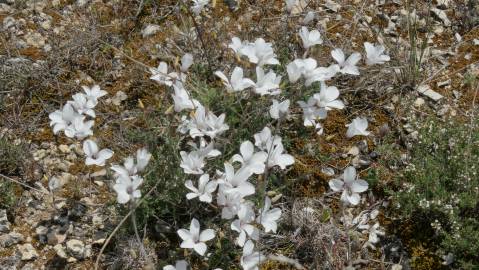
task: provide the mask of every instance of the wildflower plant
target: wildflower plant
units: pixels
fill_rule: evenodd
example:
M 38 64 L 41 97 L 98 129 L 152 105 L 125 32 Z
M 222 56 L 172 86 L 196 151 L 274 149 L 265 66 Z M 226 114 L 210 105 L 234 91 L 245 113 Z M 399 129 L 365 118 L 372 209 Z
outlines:
M 328 64 L 320 63 L 308 54 L 311 48 L 324 43 L 320 31 L 303 26 L 298 30 L 303 50 L 302 58 L 297 58 L 288 63 L 281 63 L 275 51 L 274 43 L 259 37 L 252 42 L 233 37 L 227 47 L 238 62 L 214 72 L 222 91 L 222 95 L 236 97 L 241 101 L 259 99 L 268 101 L 267 113 L 256 117 L 266 117 L 269 123 L 256 130 L 252 130 L 249 138 L 233 138 L 241 141 L 234 152 L 220 152 L 221 147 L 236 127 L 229 125 L 229 116 L 225 112 L 212 109 L 189 89 L 189 70 L 194 62 L 193 54 L 186 53 L 181 58 L 181 64 L 170 68 L 167 62 L 160 62 L 156 68 L 149 68 L 150 79 L 168 88 L 173 102 L 178 134 L 188 140 L 187 146 L 178 151 L 181 158 L 177 165 L 186 174 L 181 185 L 186 200 L 202 203 L 203 208 L 211 212 L 216 211 L 228 229 L 228 233 L 217 231 L 219 227 L 209 228 L 211 223 L 201 219 L 201 208 L 195 212 L 188 229 L 180 228 L 175 232 L 181 241 L 178 247 L 192 251 L 201 258 L 208 259 L 213 239 L 232 236 L 242 255 L 238 262 L 243 269 L 259 269 L 259 265 L 270 257 L 261 248 L 261 239 L 266 234 L 276 234 L 280 228 L 281 217 L 284 212 L 268 194 L 271 172 L 280 173 L 289 169 L 296 161 L 283 144 L 281 124 L 288 120 L 297 121 L 296 108 L 300 108 L 304 127 L 313 127 L 319 136 L 324 132 L 322 121 L 328 117 L 328 111 L 345 109 L 340 89 L 326 83 L 338 75 L 357 76 L 361 73 L 359 65 L 362 55 L 358 52 L 352 52 L 348 57 L 339 47 L 330 52 L 334 61 Z M 54 134 L 63 131 L 67 137 L 82 140 L 87 165 L 105 166 L 115 153 L 107 148 L 102 149 L 92 137 L 95 114 L 94 110 L 105 93 L 99 86 L 84 87 L 84 93 L 77 93 L 62 108 L 49 115 Z M 125 157 L 122 164 L 114 164 L 109 167 L 114 179 L 112 189 L 116 192 L 118 204 L 129 204 L 134 229 L 140 243 L 134 215 L 138 201 L 142 196 L 142 187 L 147 166 L 152 156 L 145 148 L 137 149 L 136 156 Z M 362 193 L 368 189 L 368 182 L 357 178 L 355 167 L 347 167 L 341 177 L 333 179 L 328 183 L 333 192 L 341 192 L 340 200 L 346 205 L 359 205 Z M 382 45 L 376 46 L 365 42 L 366 65 L 382 64 L 390 60 Z M 315 91 L 303 101 L 291 100 L 281 96 L 286 82 L 300 89 L 309 88 Z M 349 126 L 346 136 L 368 135 L 366 118 L 355 118 Z M 193 0 L 188 10 L 199 17 L 210 0 Z M 377 224 L 367 227 L 363 225 L 362 230 L 369 232 L 369 242 L 374 245 L 382 232 Z M 185 269 L 189 266 L 185 259 L 164 267 L 165 270 Z M 285 4 L 289 12 L 301 5 L 302 1 L 288 0 Z M 201 225 L 208 227 L 201 231 Z M 286 70 L 285 74 L 281 74 L 280 70 Z

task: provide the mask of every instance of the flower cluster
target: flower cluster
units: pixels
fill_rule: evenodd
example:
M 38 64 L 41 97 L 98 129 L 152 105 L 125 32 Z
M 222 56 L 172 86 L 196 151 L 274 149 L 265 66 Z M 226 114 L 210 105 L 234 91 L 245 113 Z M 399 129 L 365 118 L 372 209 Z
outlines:
M 247 140 L 241 143 L 239 152 L 225 162 L 223 171 L 218 170 L 211 176 L 206 168 L 208 159 L 219 157 L 221 153 L 216 147 L 217 138 L 230 128 L 225 122 L 226 115 L 223 113 L 218 116 L 192 97 L 190 92 L 185 88 L 187 77 L 187 68 L 182 68 L 180 72 L 169 72 L 166 63 L 161 63 L 157 69 L 150 69 L 152 79 L 161 84 L 172 87 L 175 112 L 192 111 L 183 117 L 177 132 L 190 135 L 192 141 L 188 143 L 192 149 L 188 151 L 180 151 L 181 161 L 180 166 L 185 174 L 198 177 L 197 180 L 189 179 L 184 183 L 188 191 L 185 197 L 189 200 L 197 200 L 207 203 L 214 203 L 221 208 L 221 218 L 230 221 L 230 229 L 238 233 L 235 243 L 244 249 L 240 263 L 244 269 L 256 269 L 266 257 L 258 251 L 254 251 L 254 241 L 259 240 L 261 233 L 277 232 L 277 222 L 282 214 L 280 208 L 271 208 L 272 200 L 266 196 L 262 207 L 258 209 L 248 197 L 257 194 L 255 185 L 251 182 L 255 176 L 261 175 L 276 167 L 284 169 L 294 163 L 294 158 L 285 152 L 281 137 L 274 134 L 267 125 L 263 130 L 254 135 L 254 143 Z M 272 70 L 265 71 L 264 66 L 279 64 L 271 44 L 259 38 L 253 43 L 243 42 L 235 36 L 229 46 L 238 57 L 246 57 L 252 63 L 256 64 L 256 82 L 245 77 L 243 68 L 235 66 L 229 79 L 221 70 L 214 73 L 222 81 L 227 93 L 232 94 L 251 88 L 258 95 L 280 95 L 281 76 L 276 75 Z M 207 252 L 206 242 L 214 238 L 216 233 L 211 228 L 200 232 L 200 222 L 194 217 L 189 230 L 183 229 L 178 230 L 179 237 L 183 240 L 180 247 L 194 250 L 198 255 L 205 256 Z M 281 102 L 273 98 L 270 113 L 272 118 L 278 120 L 287 118 L 289 114 L 289 99 Z
M 137 150 L 136 155 L 136 160 L 132 157 L 127 157 L 124 161 L 123 165 L 115 165 L 111 166 L 111 170 L 115 172 L 115 183 L 113 188 L 117 194 L 117 200 L 119 204 L 124 204 L 130 201 L 134 202 L 134 200 L 141 198 L 141 192 L 138 187 L 143 183 L 143 178 L 138 174 L 145 169 L 151 159 L 151 155 L 145 148 Z
M 323 127 L 319 121 L 327 118 L 327 110 L 338 109 L 343 109 L 344 105 L 338 98 L 340 93 L 336 87 L 332 86 L 328 87 L 325 82 L 335 77 L 338 73 L 342 74 L 357 75 L 361 74 L 357 65 L 361 58 L 361 54 L 357 52 L 352 53 L 347 59 L 342 49 L 337 48 L 331 51 L 331 55 L 337 64 L 332 64 L 327 67 L 318 66 L 317 62 L 314 58 L 296 59 L 287 65 L 287 71 L 289 80 L 292 84 L 304 77 L 304 86 L 310 86 L 316 82 L 321 82 L 321 87 L 319 93 L 314 94 L 305 101 L 299 101 L 298 103 L 303 110 L 304 126 L 310 126 L 314 127 L 320 136 L 323 132 Z M 384 47 L 381 45 L 376 46 L 365 41 L 364 45 L 366 52 L 366 65 L 382 64 L 390 60 L 389 56 L 384 54 Z M 312 46 L 322 43 L 320 32 L 316 30 L 309 31 L 304 25 L 300 30 L 299 35 L 307 54 L 307 50 Z M 347 125 L 348 127 L 347 138 L 357 135 L 362 135 L 366 136 L 370 133 L 366 131 L 368 125 L 366 118 L 361 118 L 357 117 L 352 123 Z M 288 5 L 293 5 L 297 1 L 293 1 Z
M 83 139 L 93 134 L 92 128 L 94 124 L 94 120 L 86 120 L 87 118 L 95 118 L 96 116 L 94 109 L 98 103 L 98 99 L 108 93 L 101 89 L 97 84 L 92 87 L 82 86 L 84 93 L 77 93 L 72 96 L 73 100 L 68 101 L 61 110 L 57 110 L 49 114 L 50 121 L 50 125 L 53 129 L 53 133 L 56 134 L 60 131 L 64 131 L 64 133 L 67 137 L 72 138 Z
M 100 89 L 98 85 L 91 86 L 93 87 L 82 86 L 84 92 L 77 93 L 72 96 L 73 100 L 68 101 L 63 107 L 62 110 L 55 111 L 49 114 L 50 122 L 50 126 L 52 126 L 54 134 L 57 134 L 58 132 L 63 130 L 65 135 L 70 138 L 74 138 L 80 140 L 84 139 L 89 136 L 93 135 L 92 128 L 94 124 L 94 120 L 85 121 L 86 117 L 95 118 L 96 114 L 94 110 L 98 103 L 98 99 L 106 95 L 106 91 Z M 94 165 L 102 167 L 105 166 L 106 160 L 110 159 L 113 155 L 113 151 L 109 149 L 104 149 L 100 150 L 96 142 L 90 138 L 83 141 L 83 151 L 86 157 L 85 165 L 89 166 Z

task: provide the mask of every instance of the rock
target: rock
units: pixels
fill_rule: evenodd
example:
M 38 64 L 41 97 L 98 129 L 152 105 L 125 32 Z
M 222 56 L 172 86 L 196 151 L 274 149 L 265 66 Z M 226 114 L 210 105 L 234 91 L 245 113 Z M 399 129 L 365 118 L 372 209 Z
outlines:
M 68 258 L 68 257 L 66 253 L 65 248 L 60 244 L 58 244 L 53 247 L 53 248 L 58 256 L 61 258 L 65 258 L 64 259 Z
M 437 0 L 435 1 L 436 3 L 438 8 L 443 9 L 447 9 L 449 7 L 451 0 Z
M 432 8 L 431 11 L 433 16 L 440 20 L 443 24 L 447 27 L 451 25 L 451 23 L 446 14 L 444 11 L 437 8 Z
M 13 17 L 9 16 L 8 16 L 3 19 L 3 28 L 4 30 L 8 30 L 11 27 L 15 26 L 16 21 Z
M 60 229 L 56 228 L 51 230 L 47 233 L 47 240 L 48 244 L 53 245 L 61 244 L 62 243 L 66 240 L 66 236 L 67 236 L 65 232 L 67 230 L 63 230 L 64 232 L 62 233 Z
M 159 31 L 161 29 L 159 25 L 152 24 L 148 24 L 141 32 L 143 38 L 153 35 Z
M 442 87 L 447 86 L 451 84 L 451 79 L 449 79 L 444 81 L 438 82 L 437 81 L 437 86 L 440 87 Z
M 322 173 L 328 176 L 334 176 L 335 173 L 333 168 L 329 167 L 324 167 L 321 169 L 321 173 Z
M 29 243 L 26 244 L 18 246 L 18 249 L 21 255 L 21 259 L 22 261 L 26 261 L 34 259 L 38 257 L 38 254 L 34 247 Z
M 82 7 L 86 5 L 88 2 L 88 0 L 77 0 L 76 4 L 77 4 L 78 7 Z
M 81 259 L 85 258 L 85 246 L 83 242 L 79 240 L 75 239 L 73 239 L 66 242 L 66 244 L 67 252 L 75 258 L 77 259 Z
M 417 88 L 417 90 L 418 92 L 423 95 L 426 96 L 435 101 L 437 101 L 443 98 L 444 97 L 440 94 L 431 89 L 428 85 L 422 85 Z
M 63 153 L 67 154 L 71 152 L 71 150 L 69 146 L 64 144 L 60 144 L 62 145 L 59 145 L 58 149 Z
M 0 212 L 0 233 L 6 233 L 10 231 L 10 222 L 9 222 L 7 217 L 7 213 L 5 209 L 1 209 Z
M 5 248 L 6 248 L 13 245 L 23 241 L 24 239 L 22 234 L 15 232 L 11 232 L 11 233 L 3 235 L 0 236 L 0 247 Z
M 425 101 L 424 99 L 419 97 L 419 98 L 416 99 L 414 103 L 414 106 L 418 108 L 422 106 L 423 104 L 424 106 Z
M 338 12 L 338 11 L 341 7 L 342 6 L 337 3 L 331 0 L 326 0 L 326 3 L 324 5 L 325 7 L 334 12 Z
M 358 147 L 356 146 L 352 146 L 354 147 L 351 147 L 347 153 L 348 155 L 357 156 L 359 153 L 360 152 Z
M 40 33 L 36 32 L 32 33 L 28 33 L 25 37 L 25 40 L 28 45 L 37 48 L 42 48 L 44 45 L 45 47 L 45 42 L 46 38 L 41 35 Z

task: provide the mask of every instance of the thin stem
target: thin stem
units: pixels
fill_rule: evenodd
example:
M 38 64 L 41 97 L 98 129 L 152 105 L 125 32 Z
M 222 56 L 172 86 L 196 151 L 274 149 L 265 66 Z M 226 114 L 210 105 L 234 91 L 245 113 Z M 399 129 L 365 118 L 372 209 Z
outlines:
M 123 224 L 139 205 L 141 205 L 145 200 L 156 188 L 160 182 L 161 181 L 157 181 L 156 183 L 143 197 L 135 206 L 130 208 L 130 210 L 123 218 L 108 237 L 100 250 L 100 251 L 95 262 L 94 269 L 98 270 L 98 268 L 101 256 L 103 253 L 105 249 L 113 237 L 118 231 Z
M 143 242 L 140 237 L 139 234 L 137 225 L 136 221 L 135 206 L 135 202 L 133 201 L 132 200 L 130 206 L 133 210 L 131 215 L 131 219 L 135 235 L 140 246 L 140 251 L 145 259 L 147 259 L 146 253 Z
M 206 42 L 205 44 L 204 39 L 199 24 L 198 24 L 194 15 L 190 10 L 183 0 L 181 0 L 181 3 L 185 8 L 187 10 L 188 16 L 190 16 L 194 25 L 196 31 L 201 44 L 203 48 L 203 58 L 205 58 L 208 63 L 208 67 L 210 75 L 213 72 L 212 65 L 209 55 L 209 51 L 207 49 Z

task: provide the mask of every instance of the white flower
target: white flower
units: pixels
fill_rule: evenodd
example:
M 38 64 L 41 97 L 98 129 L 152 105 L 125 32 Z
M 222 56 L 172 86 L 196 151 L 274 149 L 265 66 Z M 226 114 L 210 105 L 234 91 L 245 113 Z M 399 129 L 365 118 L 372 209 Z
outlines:
M 357 135 L 367 136 L 371 133 L 370 132 L 366 130 L 368 126 L 368 122 L 366 118 L 356 117 L 351 123 L 346 125 L 348 128 L 346 135 L 349 139 L 350 138 Z
M 225 187 L 224 185 L 220 185 L 217 195 L 217 204 L 222 207 L 222 211 L 221 216 L 222 219 L 232 219 L 237 213 L 239 209 L 242 197 L 243 196 L 239 193 L 226 193 L 225 191 Z
M 343 191 L 341 197 L 341 201 L 346 203 L 350 203 L 353 205 L 357 205 L 360 201 L 360 197 L 359 193 L 366 191 L 368 188 L 368 183 L 361 179 L 357 179 L 356 175 L 356 171 L 354 167 L 351 166 L 346 168 L 342 176 L 343 180 L 337 179 L 333 179 L 329 181 L 329 185 L 332 190 L 336 192 Z
M 96 104 L 92 102 L 91 102 L 87 99 L 87 95 L 82 93 L 76 93 L 76 94 L 72 96 L 73 100 L 74 101 L 68 101 L 67 103 L 73 106 L 74 109 L 80 114 L 82 114 L 90 116 L 94 119 L 96 115 L 93 109 L 94 108 Z
M 187 270 L 188 264 L 185 260 L 179 260 L 178 262 L 177 260 L 175 266 L 171 265 L 167 265 L 163 267 L 163 270 Z
M 241 168 L 235 173 L 234 168 L 230 163 L 225 163 L 224 166 L 225 167 L 224 180 L 219 182 L 224 190 L 225 193 L 237 193 L 241 195 L 241 198 L 251 195 L 255 193 L 255 186 L 246 180 L 253 174 L 249 168 Z
M 281 80 L 282 76 L 278 76 L 271 70 L 265 75 L 264 71 L 262 67 L 258 66 L 256 69 L 257 81 L 254 87 L 255 94 L 256 93 L 262 95 L 276 95 L 281 93 L 280 86 Z
M 267 162 L 267 166 L 270 168 L 276 166 L 276 165 L 280 167 L 280 168 L 284 170 L 287 166 L 294 164 L 294 157 L 288 154 L 283 154 L 284 148 L 281 141 L 279 139 L 273 147 L 272 150 L 269 154 Z
M 258 133 L 254 134 L 255 144 L 259 149 L 269 152 L 271 149 L 272 145 L 276 144 L 279 139 L 280 142 L 281 138 L 278 136 L 271 137 L 273 136 L 269 127 L 264 127 L 262 131 Z
M 222 155 L 220 151 L 214 148 L 214 141 L 211 141 L 208 145 L 204 138 L 200 138 L 199 142 L 199 146 L 198 146 L 193 142 L 188 142 L 188 144 L 194 148 L 194 149 L 198 154 L 200 156 L 207 158 L 218 157 L 216 156 Z
M 322 82 L 328 80 L 329 80 L 335 76 L 340 69 L 339 65 L 335 64 L 334 64 L 327 67 L 319 67 L 315 69 L 310 72 L 307 71 L 304 76 L 305 76 L 305 86 L 309 86 L 314 82 L 320 81 Z
M 161 84 L 167 85 L 168 86 L 172 86 L 174 81 L 179 77 L 177 73 L 173 72 L 168 74 L 168 67 L 167 63 L 163 62 L 160 62 L 158 67 L 156 68 L 151 68 L 149 69 L 151 74 L 150 79 L 156 81 Z
M 277 65 L 281 63 L 276 59 L 276 55 L 272 47 L 272 43 L 266 42 L 261 38 L 257 38 L 254 43 L 250 43 L 245 45 L 241 48 L 241 54 L 247 56 L 250 62 L 259 65 L 257 66 L 272 65 Z
M 137 149 L 136 158 L 136 165 L 134 158 L 130 156 L 125 159 L 123 166 L 119 165 L 114 165 L 110 167 L 115 173 L 115 177 L 123 176 L 124 177 L 130 177 L 135 175 L 139 172 L 143 171 L 145 169 L 151 158 L 151 154 L 145 149 L 147 148 Z
M 87 157 L 85 163 L 87 166 L 90 165 L 104 166 L 105 165 L 105 161 L 112 157 L 114 152 L 109 149 L 104 149 L 100 150 L 95 142 L 89 139 L 88 139 L 83 142 L 83 150 L 85 154 Z
M 231 80 L 228 80 L 228 79 L 224 73 L 220 71 L 216 71 L 214 74 L 220 78 L 225 86 L 228 93 L 238 92 L 250 87 L 254 86 L 255 84 L 251 79 L 245 78 L 243 76 L 243 69 L 240 67 L 235 67 L 231 75 Z
M 316 99 L 318 107 L 323 108 L 328 111 L 328 110 L 337 109 L 343 109 L 344 105 L 342 101 L 336 99 L 339 97 L 339 90 L 334 86 L 329 86 L 329 87 L 323 82 L 321 82 L 321 86 L 320 93 L 312 95 L 314 99 Z
M 201 104 L 197 100 L 192 98 L 189 92 L 184 88 L 182 83 L 180 81 L 176 81 L 173 85 L 174 90 L 174 94 L 172 94 L 172 97 L 174 101 L 174 109 L 176 112 L 180 112 L 186 109 L 193 109 Z
M 259 223 L 264 227 L 265 232 L 269 232 L 271 231 L 275 233 L 276 233 L 277 229 L 277 222 L 276 222 L 280 217 L 282 213 L 281 209 L 277 208 L 272 209 L 270 210 L 271 205 L 271 201 L 269 197 L 266 197 L 265 201 L 264 206 L 260 211 L 260 213 L 256 220 Z
M 207 246 L 206 246 L 205 242 L 210 240 L 215 237 L 215 232 L 211 229 L 207 229 L 200 232 L 200 225 L 197 219 L 193 218 L 190 225 L 189 231 L 185 229 L 181 229 L 177 231 L 178 234 L 183 241 L 180 246 L 181 248 L 194 249 L 199 255 L 203 256 L 207 250 Z
M 267 158 L 267 153 L 263 152 L 258 152 L 254 153 L 254 145 L 249 141 L 244 141 L 240 147 L 240 151 L 241 155 L 235 154 L 232 158 L 232 162 L 240 162 L 245 170 L 249 170 L 251 173 L 260 174 L 264 173 L 265 166 L 265 162 Z
M 375 46 L 369 42 L 365 42 L 364 45 L 366 52 L 367 56 L 366 63 L 367 65 L 382 64 L 383 64 L 391 59 L 388 55 L 384 54 L 383 53 L 385 49 L 384 46 L 380 45 Z
M 232 49 L 236 54 L 240 56 L 242 55 L 241 50 L 244 46 L 243 42 L 238 37 L 234 37 L 233 36 L 232 41 L 229 45 L 228 43 L 228 48 Z
M 136 160 L 136 164 L 135 166 L 137 171 L 140 172 L 144 170 L 148 164 L 150 159 L 151 159 L 151 155 L 147 150 L 146 148 L 142 148 L 137 150 Z
M 137 169 L 135 165 L 134 159 L 131 157 L 127 157 L 124 162 L 123 166 L 119 165 L 115 165 L 111 166 L 111 170 L 115 172 L 114 176 L 117 177 L 129 177 L 133 176 L 137 174 Z
M 289 110 L 290 100 L 288 99 L 285 100 L 280 103 L 275 99 L 272 100 L 273 103 L 270 107 L 270 116 L 274 119 L 278 119 L 283 118 L 288 116 L 289 112 Z
M 210 181 L 209 176 L 208 174 L 203 174 L 199 179 L 198 188 L 194 187 L 192 181 L 190 180 L 186 181 L 185 185 L 188 189 L 192 191 L 192 192 L 186 194 L 187 199 L 190 200 L 194 198 L 199 197 L 200 201 L 209 203 L 212 202 L 212 193 L 216 190 L 217 186 L 217 182 L 215 181 Z
M 254 135 L 255 141 L 255 145 L 260 149 L 269 153 L 273 150 L 273 147 L 279 144 L 281 144 L 281 137 L 277 135 L 273 136 L 272 137 L 271 131 L 268 127 L 264 127 L 262 131 Z
M 292 62 L 287 65 L 287 71 L 290 82 L 294 83 L 302 77 L 300 76 L 304 76 L 305 80 L 305 86 L 309 86 L 313 83 L 319 81 L 325 81 L 330 79 L 335 76 L 340 69 L 339 65 L 331 65 L 328 67 L 317 67 L 317 63 L 315 59 L 308 58 L 306 59 L 296 59 Z
M 53 133 L 56 134 L 60 131 L 65 129 L 72 124 L 73 120 L 81 116 L 76 112 L 71 104 L 67 103 L 68 104 L 65 104 L 62 110 L 56 110 L 56 111 L 49 114 L 50 122 L 50 126 L 53 126 Z
M 193 63 L 193 55 L 188 53 L 187 53 L 183 55 L 181 59 L 181 65 L 180 70 L 183 72 L 187 72 L 190 67 Z M 206 0 L 208 1 L 210 0 Z
M 88 121 L 84 121 L 86 117 L 82 116 L 78 116 L 73 119 L 73 120 L 71 124 L 65 130 L 65 135 L 70 138 L 76 137 L 78 139 L 82 139 L 89 136 L 94 134 L 93 133 L 92 128 L 94 124 L 93 120 Z
M 241 266 L 242 266 L 244 270 L 259 270 L 258 265 L 265 261 L 266 257 L 258 251 L 254 251 L 254 243 L 250 240 L 248 240 L 245 244 L 243 248 L 243 254 L 240 260 Z
M 299 104 L 303 111 L 303 122 L 304 126 L 316 126 L 317 124 L 316 120 L 317 121 L 321 119 L 325 119 L 327 116 L 327 110 L 323 108 L 318 107 L 317 105 L 317 101 L 318 100 L 313 97 L 309 97 L 307 102 L 301 101 L 296 102 Z
M 234 220 L 231 224 L 231 229 L 240 233 L 236 241 L 239 246 L 243 247 L 247 239 L 245 238 L 248 236 L 254 240 L 259 240 L 259 230 L 255 226 L 249 223 L 254 222 L 255 218 L 255 214 L 253 209 L 250 204 L 243 203 L 241 204 L 237 214 L 239 219 Z
M 209 0 L 193 0 L 193 6 L 191 8 L 192 12 L 196 15 L 199 15 L 200 13 L 203 9 L 209 2 Z
M 300 31 L 299 34 L 302 40 L 304 49 L 307 49 L 315 45 L 318 45 L 323 43 L 320 33 L 318 30 L 314 30 L 310 31 L 306 28 L 308 27 L 303 26 Z
M 82 86 L 87 98 L 87 103 L 89 107 L 94 107 L 96 106 L 98 102 L 98 98 L 105 96 L 105 95 L 109 93 L 105 92 L 107 91 L 101 90 L 99 85 L 93 85 L 91 88 L 86 86 Z
M 184 122 L 185 127 L 184 127 L 179 131 L 185 132 L 189 129 L 189 133 L 192 138 L 199 137 L 207 136 L 213 139 L 218 135 L 229 129 L 228 125 L 224 123 L 225 117 L 224 113 L 219 116 L 214 115 L 211 111 L 206 112 L 206 110 L 202 105 L 198 105 L 194 115 L 191 120 Z
M 127 203 L 128 201 L 137 199 L 141 197 L 141 191 L 137 188 L 143 183 L 143 179 L 139 176 L 135 175 L 130 177 L 128 176 L 120 175 L 116 180 L 116 182 L 113 187 L 113 188 L 117 194 L 117 199 L 118 203 L 123 204 Z
M 339 71 L 340 73 L 354 75 L 358 75 L 360 74 L 357 65 L 361 58 L 361 54 L 356 52 L 352 54 L 346 59 L 344 52 L 340 49 L 336 49 L 331 51 L 332 56 L 341 68 Z
M 205 165 L 204 158 L 205 157 L 200 155 L 197 151 L 192 151 L 188 153 L 184 151 L 181 151 L 180 153 L 182 160 L 179 167 L 183 168 L 185 174 L 202 174 L 204 173 L 203 168 Z

